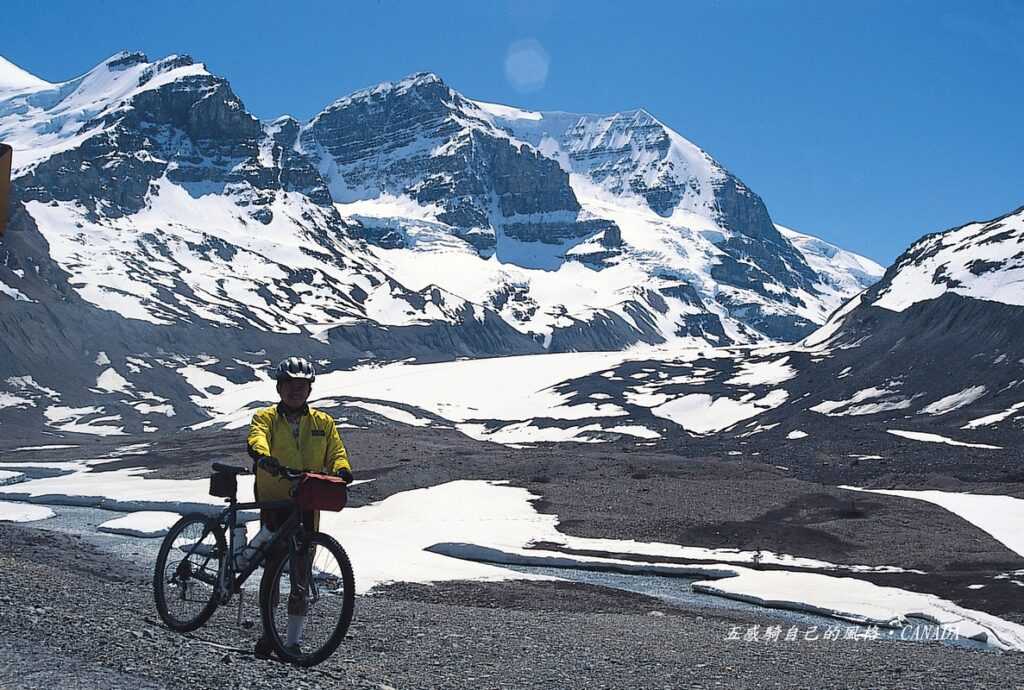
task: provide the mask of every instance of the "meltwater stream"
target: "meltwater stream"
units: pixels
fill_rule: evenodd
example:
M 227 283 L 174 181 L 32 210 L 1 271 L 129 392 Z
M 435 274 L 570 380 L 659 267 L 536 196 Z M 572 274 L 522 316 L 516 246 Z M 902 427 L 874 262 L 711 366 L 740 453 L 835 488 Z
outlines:
M 802 636 L 812 629 L 816 630 L 820 640 L 826 630 L 838 628 L 844 635 L 850 630 L 862 639 L 869 635 L 878 634 L 877 639 L 900 642 L 939 642 L 952 646 L 989 651 L 996 651 L 984 643 L 964 638 L 938 639 L 943 633 L 935 623 L 922 619 L 909 618 L 909 623 L 900 629 L 864 625 L 832 617 L 788 609 L 766 607 L 732 599 L 694 591 L 691 586 L 694 582 L 707 581 L 707 577 L 695 578 L 629 574 L 572 568 L 502 565 L 507 569 L 519 572 L 551 576 L 585 584 L 596 585 L 649 596 L 696 611 L 705 611 L 712 615 L 717 611 L 739 611 L 764 620 L 768 623 L 783 626 L 783 637 L 787 629 L 795 626 Z M 741 626 L 738 633 L 741 638 L 748 628 Z

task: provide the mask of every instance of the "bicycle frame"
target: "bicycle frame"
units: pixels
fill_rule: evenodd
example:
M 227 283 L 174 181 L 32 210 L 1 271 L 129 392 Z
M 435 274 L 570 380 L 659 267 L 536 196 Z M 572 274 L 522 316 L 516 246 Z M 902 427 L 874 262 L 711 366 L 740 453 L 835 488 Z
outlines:
M 301 519 L 301 513 L 296 509 L 293 500 L 286 500 L 270 502 L 254 502 L 240 503 L 235 499 L 228 499 L 229 505 L 215 517 L 216 522 L 227 527 L 228 549 L 219 569 L 217 581 L 211 581 L 199 575 L 197 577 L 217 589 L 222 605 L 228 603 L 232 595 L 239 592 L 242 586 L 255 570 L 264 564 L 268 555 L 281 540 L 290 539 L 296 532 Z M 281 509 L 292 508 L 292 512 L 282 525 L 274 531 L 273 536 L 261 549 L 262 553 L 248 564 L 240 571 L 236 569 L 235 528 L 238 524 L 237 515 L 239 511 L 257 509 Z M 201 543 L 211 531 L 207 528 L 197 543 Z

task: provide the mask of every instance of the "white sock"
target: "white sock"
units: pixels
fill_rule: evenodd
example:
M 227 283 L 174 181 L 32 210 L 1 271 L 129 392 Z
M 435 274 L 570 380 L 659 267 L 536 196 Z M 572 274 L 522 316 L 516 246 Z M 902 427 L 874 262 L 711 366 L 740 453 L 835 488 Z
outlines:
M 306 620 L 306 616 L 302 615 L 289 614 L 287 628 L 287 645 L 297 645 L 301 644 L 304 627 Z

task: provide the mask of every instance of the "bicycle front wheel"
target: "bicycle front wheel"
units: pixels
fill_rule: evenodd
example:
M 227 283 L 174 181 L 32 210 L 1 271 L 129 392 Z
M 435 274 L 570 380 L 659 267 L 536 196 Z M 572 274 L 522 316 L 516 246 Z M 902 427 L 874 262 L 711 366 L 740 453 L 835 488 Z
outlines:
M 261 595 L 261 612 L 265 630 L 281 659 L 301 666 L 311 666 L 321 663 L 335 651 L 345 636 L 353 615 L 355 587 L 353 570 L 347 555 L 339 543 L 328 535 L 316 532 L 304 540 L 305 548 L 269 564 L 267 585 Z
M 202 626 L 212 615 L 217 606 L 217 585 L 220 571 L 227 552 L 224 533 L 218 522 L 199 513 L 184 515 L 169 531 L 160 547 L 156 562 L 153 584 L 156 607 L 161 619 L 172 629 L 179 632 L 190 632 Z

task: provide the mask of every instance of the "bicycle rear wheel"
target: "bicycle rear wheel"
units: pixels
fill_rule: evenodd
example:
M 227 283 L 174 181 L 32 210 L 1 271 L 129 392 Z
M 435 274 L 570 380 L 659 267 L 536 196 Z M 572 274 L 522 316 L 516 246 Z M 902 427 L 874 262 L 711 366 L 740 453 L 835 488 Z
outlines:
M 184 515 L 169 531 L 161 545 L 156 562 L 153 584 L 156 607 L 161 619 L 172 629 L 179 632 L 190 632 L 202 626 L 212 615 L 218 604 L 216 588 L 220 571 L 227 551 L 223 530 L 218 522 L 199 513 Z
M 308 536 L 304 559 L 300 552 L 293 568 L 291 554 L 269 565 L 268 583 L 261 595 L 261 612 L 265 631 L 282 660 L 302 666 L 312 666 L 322 662 L 335 651 L 345 636 L 353 615 L 355 587 L 353 570 L 347 555 L 339 543 L 328 535 L 318 532 Z M 301 639 L 298 649 L 288 646 L 289 617 L 296 615 L 304 616 Z

